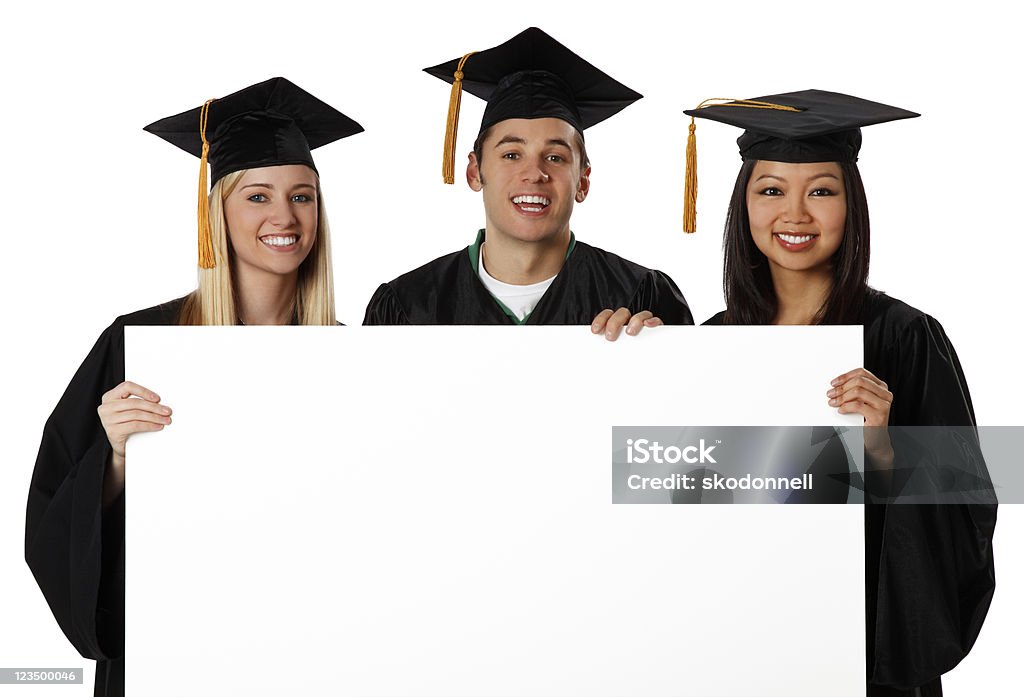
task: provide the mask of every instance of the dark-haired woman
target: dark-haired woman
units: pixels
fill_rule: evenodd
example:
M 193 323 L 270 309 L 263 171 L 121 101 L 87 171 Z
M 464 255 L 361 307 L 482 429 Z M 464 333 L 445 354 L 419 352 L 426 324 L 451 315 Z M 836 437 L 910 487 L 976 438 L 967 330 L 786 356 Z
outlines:
M 823 396 L 842 413 L 861 414 L 865 428 L 865 457 L 869 468 L 889 474 L 899 469 L 901 453 L 885 427 L 975 426 L 975 415 L 959 359 L 941 326 L 933 317 L 867 286 L 870 246 L 868 206 L 857 164 L 862 126 L 916 116 L 911 112 L 839 94 L 812 90 L 702 107 L 686 113 L 746 128 L 738 143 L 744 160 L 730 201 L 725 234 L 724 284 L 727 308 L 704 324 L 862 324 L 864 328 L 864 366 L 836 377 Z M 991 504 L 865 505 L 865 526 L 868 695 L 942 695 L 940 676 L 958 664 L 975 643 L 994 591 L 992 540 L 997 506 Z

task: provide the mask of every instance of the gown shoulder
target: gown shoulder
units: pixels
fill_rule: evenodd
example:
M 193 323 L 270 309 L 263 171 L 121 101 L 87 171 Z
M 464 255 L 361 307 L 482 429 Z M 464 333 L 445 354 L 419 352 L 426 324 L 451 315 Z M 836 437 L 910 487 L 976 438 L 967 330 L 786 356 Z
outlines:
M 189 296 L 186 295 L 157 305 L 120 316 L 115 319 L 112 326 L 164 326 L 177 324 L 180 311 L 185 301 Z
M 866 299 L 864 311 L 864 367 L 887 383 L 894 396 L 890 414 L 890 426 L 974 426 L 976 422 L 974 410 L 964 371 L 952 343 L 941 324 L 931 315 L 878 291 L 871 291 Z
M 467 252 L 466 248 L 447 254 L 399 276 L 391 281 L 380 285 L 368 303 L 363 321 L 363 325 L 400 325 L 427 322 L 412 320 L 416 318 L 437 316 L 440 311 L 440 304 L 444 298 L 457 295 L 461 286 L 474 279 Z
M 620 293 L 629 300 L 621 306 L 626 307 L 633 313 L 649 310 L 667 325 L 694 325 L 693 315 L 683 294 L 673 279 L 667 273 L 640 265 L 611 252 L 577 241 L 577 251 L 580 255 L 579 263 L 591 265 L 593 279 L 616 279 L 621 285 Z

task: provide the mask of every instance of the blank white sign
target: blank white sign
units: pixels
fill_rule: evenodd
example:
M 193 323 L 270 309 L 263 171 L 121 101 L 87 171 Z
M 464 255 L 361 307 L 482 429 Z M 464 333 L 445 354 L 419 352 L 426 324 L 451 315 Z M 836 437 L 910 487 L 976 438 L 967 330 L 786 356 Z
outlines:
M 128 457 L 126 694 L 131 695 L 589 696 L 863 696 L 864 666 L 862 509 L 858 506 L 711 506 L 611 505 L 612 425 L 856 425 L 830 408 L 825 397 L 831 378 L 862 364 L 860 327 L 664 327 L 608 344 L 582 327 L 169 328 L 132 326 L 126 330 L 127 377 L 157 391 L 174 410 L 173 424 L 160 433 L 131 437 Z

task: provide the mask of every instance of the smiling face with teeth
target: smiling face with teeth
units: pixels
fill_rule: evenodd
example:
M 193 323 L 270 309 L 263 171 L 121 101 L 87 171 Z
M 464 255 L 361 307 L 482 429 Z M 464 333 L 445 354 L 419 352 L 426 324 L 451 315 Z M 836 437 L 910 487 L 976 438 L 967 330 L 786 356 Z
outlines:
M 238 278 L 251 278 L 255 275 L 296 275 L 299 267 L 309 254 L 315 243 L 318 223 L 317 180 L 315 172 L 305 165 L 281 165 L 247 170 L 224 200 L 224 212 L 230 245 L 233 252 L 233 271 Z
M 843 239 L 847 213 L 846 189 L 842 170 L 838 163 L 790 163 L 758 161 L 751 172 L 746 195 L 747 209 L 751 234 L 757 248 L 767 257 L 773 276 L 783 271 L 814 272 L 827 271 Z
M 579 135 L 568 122 L 556 118 L 510 119 L 494 124 L 482 144 L 482 162 L 478 162 L 475 154 L 471 154 L 466 178 L 472 189 L 483 193 L 488 241 L 503 238 L 527 243 L 562 242 L 568 243 L 570 219 L 574 203 L 584 201 L 589 190 L 589 167 L 582 169 L 580 148 L 576 145 Z

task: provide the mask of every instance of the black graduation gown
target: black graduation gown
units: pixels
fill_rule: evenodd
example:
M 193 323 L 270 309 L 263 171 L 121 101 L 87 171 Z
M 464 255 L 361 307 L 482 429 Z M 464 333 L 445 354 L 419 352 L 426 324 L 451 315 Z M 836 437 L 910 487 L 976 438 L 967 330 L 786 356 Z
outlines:
M 82 656 L 96 660 L 95 696 L 124 696 L 124 494 L 106 511 L 102 510 L 103 478 L 111 447 L 96 411 L 103 394 L 124 380 L 124 327 L 130 325 L 176 325 L 183 298 L 117 318 L 101 335 L 45 424 L 27 502 L 25 557 L 61 629 Z
M 996 504 L 918 505 L 870 505 L 865 505 L 865 564 L 869 695 L 901 695 L 920 685 L 922 695 L 941 695 L 939 676 L 955 667 L 972 648 L 988 610 L 995 587 L 992 542 L 996 513 Z M 967 383 L 953 346 L 936 319 L 894 298 L 872 290 L 867 297 L 864 312 L 864 367 L 885 382 L 894 396 L 889 420 L 890 426 L 976 426 L 975 417 Z M 724 312 L 711 317 L 705 324 L 723 324 Z
M 562 269 L 524 323 L 532 325 L 571 325 L 590 324 L 601 310 L 626 307 L 633 313 L 649 309 L 667 325 L 693 325 L 693 318 L 683 295 L 670 277 L 662 272 L 648 269 L 613 254 L 573 239 Z M 476 242 L 468 248 L 439 258 L 380 286 L 368 304 L 363 325 L 503 325 L 520 323 L 499 304 L 479 279 L 476 264 L 484 231 L 480 231 Z

